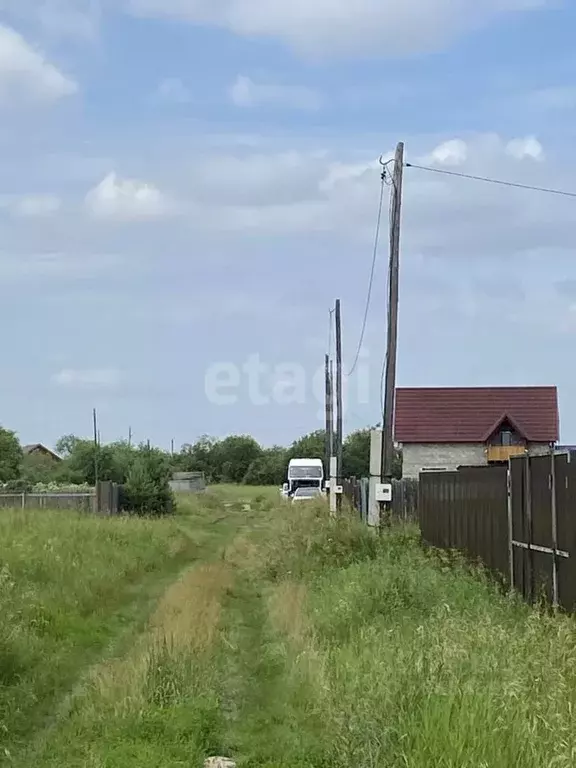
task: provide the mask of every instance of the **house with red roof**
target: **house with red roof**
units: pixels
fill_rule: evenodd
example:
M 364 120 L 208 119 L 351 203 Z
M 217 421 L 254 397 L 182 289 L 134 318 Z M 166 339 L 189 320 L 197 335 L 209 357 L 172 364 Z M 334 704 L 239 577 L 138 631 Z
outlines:
M 476 387 L 472 388 L 397 388 L 395 411 L 395 441 L 403 452 L 403 477 L 416 478 L 423 471 L 455 470 L 461 466 L 481 466 L 506 463 L 511 456 L 526 454 L 537 455 L 548 451 L 560 438 L 557 387 Z

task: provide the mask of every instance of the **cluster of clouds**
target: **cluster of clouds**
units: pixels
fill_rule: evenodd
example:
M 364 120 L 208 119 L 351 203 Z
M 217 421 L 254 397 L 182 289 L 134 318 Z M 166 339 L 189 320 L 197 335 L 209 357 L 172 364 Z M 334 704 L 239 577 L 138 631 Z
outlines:
M 155 181 L 135 178 L 111 171 L 85 192 L 83 199 L 65 201 L 56 194 L 0 197 L 0 210 L 14 217 L 48 218 L 82 210 L 86 216 L 99 221 L 133 222 L 186 219 L 200 230 L 237 231 L 257 229 L 268 234 L 305 234 L 309 232 L 338 232 L 344 228 L 354 235 L 370 237 L 381 166 L 376 155 L 355 159 L 349 150 L 342 157 L 327 149 L 275 151 L 257 147 L 224 154 L 198 152 L 179 178 L 177 168 L 173 170 L 173 190 Z M 501 190 L 407 169 L 406 216 L 415 233 L 425 233 L 430 248 L 447 235 L 437 223 L 449 211 L 469 215 L 469 227 L 479 220 L 474 210 L 480 205 L 485 216 L 490 208 L 494 221 L 525 223 L 531 233 L 539 223 L 545 225 L 554 211 L 565 211 L 561 201 L 525 195 L 521 191 Z M 534 135 L 505 139 L 495 134 L 479 134 L 461 138 L 449 139 L 417 154 L 408 157 L 413 163 L 483 175 L 503 177 L 512 181 L 542 186 L 542 168 L 546 167 L 550 186 L 570 186 L 568 170 L 547 161 L 544 147 Z
M 22 21 L 51 39 L 69 35 L 81 39 L 96 35 L 107 11 L 114 10 L 140 16 L 172 18 L 193 24 L 219 27 L 249 38 L 259 37 L 274 39 L 307 56 L 350 54 L 363 54 L 372 50 L 386 56 L 425 52 L 443 47 L 456 37 L 488 23 L 504 13 L 533 11 L 548 5 L 550 0 L 448 0 L 360 0 L 356 4 L 345 0 L 293 0 L 289 2 L 263 2 L 259 0 L 124 0 L 116 5 L 104 0 L 0 0 L 0 10 L 9 21 L 17 26 Z M 12 27 L 0 23 L 0 105 L 9 101 L 53 101 L 77 93 L 78 83 Z M 265 81 L 259 82 L 241 73 L 229 88 L 229 97 L 233 103 L 242 108 L 266 105 L 306 110 L 317 110 L 322 104 L 322 96 L 306 86 Z M 188 103 L 191 99 L 190 89 L 178 78 L 168 78 L 160 84 L 157 96 L 180 103 Z M 543 102 L 574 100 L 573 89 L 540 94 Z
M 485 0 L 480 3 L 475 0 L 406 0 L 400 3 L 395 0 L 359 0 L 355 4 L 345 0 L 292 0 L 288 2 L 264 2 L 260 0 L 113 0 L 27 0 L 0 0 L 0 10 L 16 22 L 22 20 L 35 24 L 52 35 L 89 37 L 97 34 L 106 11 L 119 11 L 138 16 L 167 17 L 193 24 L 215 26 L 252 39 L 260 37 L 274 39 L 308 56 L 359 53 L 376 51 L 394 55 L 435 50 L 449 42 L 457 36 L 483 26 L 505 14 L 534 11 L 550 4 L 550 0 Z
M 371 50 L 393 55 L 434 50 L 444 45 L 456 36 L 487 24 L 500 15 L 516 12 L 531 11 L 547 5 L 547 0 L 486 0 L 480 3 L 475 0 L 363 0 L 353 3 L 348 0 L 292 0 L 288 2 L 263 2 L 259 0 L 129 0 L 128 7 L 134 13 L 149 16 L 167 16 L 197 24 L 218 26 L 241 36 L 277 39 L 307 56 L 359 53 L 363 54 Z
M 61 72 L 56 66 L 49 62 L 41 52 L 25 40 L 23 36 L 10 27 L 0 24 L 0 106 L 16 103 L 43 102 L 52 102 L 75 93 L 78 89 L 77 83 L 70 77 Z

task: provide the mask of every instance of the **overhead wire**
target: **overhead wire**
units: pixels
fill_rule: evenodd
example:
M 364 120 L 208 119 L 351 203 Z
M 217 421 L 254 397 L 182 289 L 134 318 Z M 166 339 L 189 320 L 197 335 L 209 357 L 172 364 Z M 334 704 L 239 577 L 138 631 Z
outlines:
M 565 190 L 537 186 L 488 177 L 475 175 L 427 166 L 420 165 L 412 163 L 405 163 L 405 167 L 438 174 L 456 177 L 488 183 L 503 186 L 534 191 L 561 196 L 576 198 L 576 192 Z
M 367 295 L 362 326 L 359 340 L 353 364 L 349 372 L 345 374 L 347 378 L 353 375 L 357 367 L 363 347 L 373 290 L 375 271 L 380 241 L 380 237 L 384 203 L 384 199 L 385 187 L 391 184 L 388 180 L 388 176 L 387 169 L 392 160 L 382 163 L 383 168 L 381 178 L 380 194 L 379 201 L 377 219 L 369 280 Z

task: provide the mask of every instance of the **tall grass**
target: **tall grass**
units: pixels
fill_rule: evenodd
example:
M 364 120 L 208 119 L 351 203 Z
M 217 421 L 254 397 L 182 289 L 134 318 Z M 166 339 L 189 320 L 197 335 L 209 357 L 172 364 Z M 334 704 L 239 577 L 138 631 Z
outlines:
M 576 632 L 571 618 L 541 614 L 499 592 L 481 572 L 423 551 L 414 530 L 401 528 L 378 536 L 352 519 L 331 520 L 322 504 L 286 505 L 270 494 L 254 494 L 248 510 L 243 491 L 224 489 L 190 502 L 179 524 L 202 529 L 207 562 L 190 567 L 164 594 L 138 639 L 127 652 L 94 668 L 72 711 L 27 759 L 29 764 L 48 767 L 137 768 L 199 766 L 210 753 L 228 755 L 249 768 L 513 768 L 576 766 Z
M 27 741 L 61 695 L 73 684 L 80 669 L 122 631 L 126 624 L 137 619 L 139 610 L 146 612 L 149 592 L 143 587 L 163 573 L 173 572 L 194 552 L 191 540 L 170 521 L 147 521 L 132 519 L 102 519 L 61 511 L 1 511 L 0 521 L 0 754 L 7 758 Z

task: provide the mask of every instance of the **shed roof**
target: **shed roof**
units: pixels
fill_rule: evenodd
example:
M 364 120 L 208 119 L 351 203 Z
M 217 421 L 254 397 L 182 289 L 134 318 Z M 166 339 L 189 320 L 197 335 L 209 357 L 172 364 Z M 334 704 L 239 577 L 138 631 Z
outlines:
M 528 442 L 555 443 L 559 437 L 559 423 L 557 391 L 556 387 L 478 387 L 474 388 L 398 388 L 396 395 L 395 420 L 395 440 L 400 443 L 469 443 L 486 442 L 504 421 L 508 420 Z

